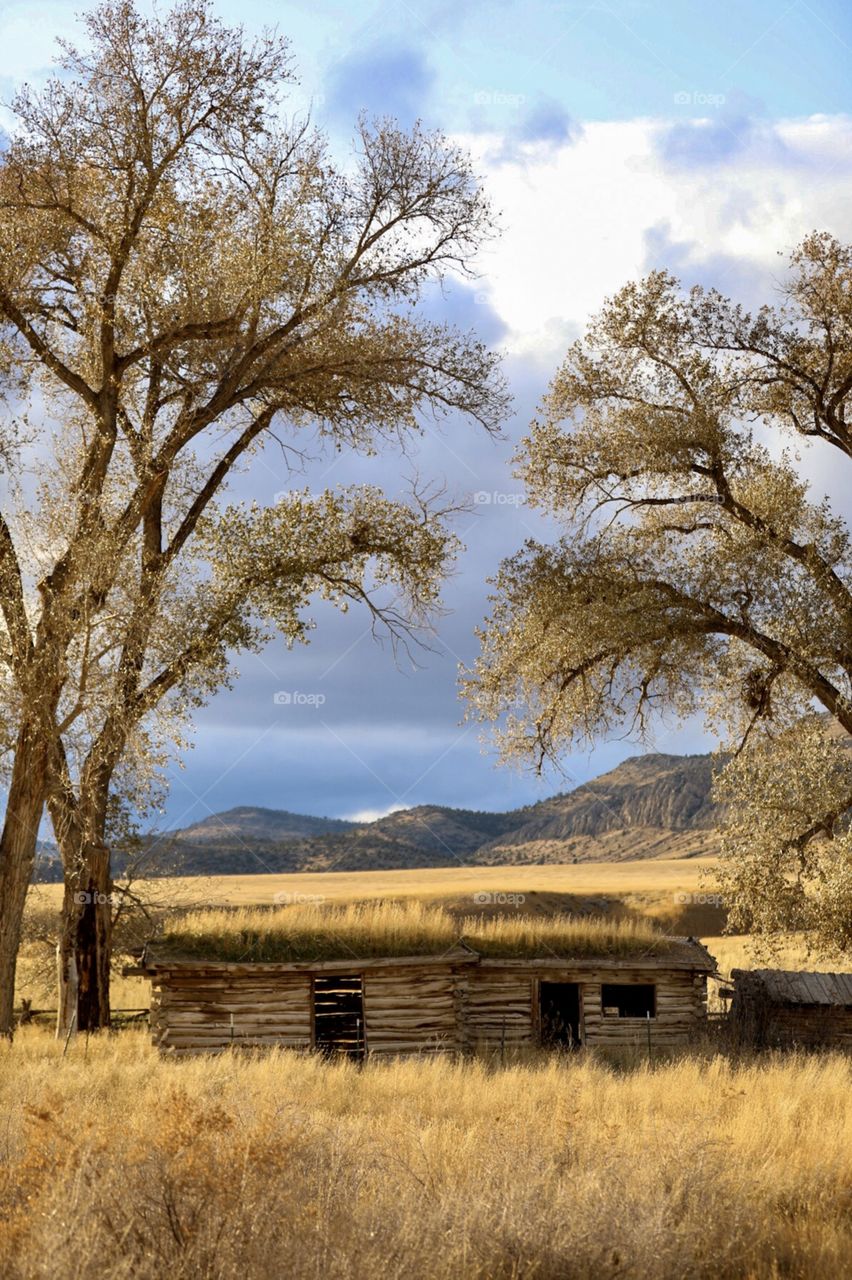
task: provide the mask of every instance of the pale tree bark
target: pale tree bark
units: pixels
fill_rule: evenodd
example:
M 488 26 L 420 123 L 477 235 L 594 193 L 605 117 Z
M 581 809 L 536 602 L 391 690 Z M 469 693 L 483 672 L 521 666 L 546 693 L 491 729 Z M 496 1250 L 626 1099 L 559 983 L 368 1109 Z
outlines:
M 14 1000 L 17 959 L 21 938 L 24 907 L 36 857 L 38 832 L 44 808 L 48 771 L 48 749 L 44 736 L 34 724 L 22 725 L 18 739 L 0 844 L 0 1035 L 11 1037 L 14 1029 Z
M 63 949 L 61 942 L 57 946 L 57 991 L 59 996 L 57 1013 L 56 1038 L 68 1038 L 76 1029 L 78 988 L 75 957 L 73 953 Z
M 16 549 L 6 521 L 0 516 L 0 602 L 10 644 L 11 668 L 19 684 L 24 711 L 16 744 L 0 842 L 0 1036 L 13 1036 L 15 981 L 27 893 L 35 865 L 39 830 L 57 757 L 55 719 L 63 683 L 63 656 L 71 639 L 70 610 L 62 608 L 56 589 L 64 567 L 60 561 L 51 578 L 39 584 L 44 608 L 33 636 L 30 630 Z

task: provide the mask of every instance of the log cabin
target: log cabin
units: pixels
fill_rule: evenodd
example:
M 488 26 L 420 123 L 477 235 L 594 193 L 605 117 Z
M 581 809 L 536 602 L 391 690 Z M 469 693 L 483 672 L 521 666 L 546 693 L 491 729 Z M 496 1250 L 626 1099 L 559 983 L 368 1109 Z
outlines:
M 734 990 L 730 1013 L 732 1035 L 737 1043 L 755 1048 L 836 1047 L 852 1048 L 852 974 L 786 971 L 769 969 L 751 970 L 734 969 L 731 974 Z
M 174 955 L 148 946 L 136 971 L 152 980 L 151 1026 L 153 1041 L 161 1050 L 182 1053 L 224 1049 L 231 1045 L 281 1046 L 353 1057 L 447 1052 L 468 1053 L 541 1048 L 568 1049 L 584 1046 L 673 1048 L 685 1044 L 706 1021 L 707 979 L 717 969 L 714 959 L 700 943 L 691 939 L 662 939 L 659 947 L 633 955 L 558 955 L 548 948 L 540 954 L 503 956 L 483 954 L 462 939 L 440 955 L 390 955 L 273 962 L 239 962 Z

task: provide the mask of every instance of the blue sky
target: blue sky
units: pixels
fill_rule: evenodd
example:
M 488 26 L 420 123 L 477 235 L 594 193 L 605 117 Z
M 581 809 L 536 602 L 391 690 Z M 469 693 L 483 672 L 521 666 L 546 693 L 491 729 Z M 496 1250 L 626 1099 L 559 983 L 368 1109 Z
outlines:
M 668 266 L 689 282 L 711 283 L 752 305 L 770 296 L 788 248 L 814 226 L 851 238 L 852 94 L 849 89 L 852 7 L 837 0 L 784 1 L 531 3 L 281 4 L 219 0 L 220 16 L 253 30 L 272 24 L 289 37 L 300 79 L 291 103 L 311 110 L 343 153 L 360 109 L 443 128 L 470 148 L 501 219 L 502 235 L 477 262 L 480 279 L 428 299 L 427 306 L 503 350 L 517 408 L 505 441 L 495 444 L 462 421 L 425 434 L 415 453 L 417 469 L 476 499 L 459 529 L 468 547 L 444 596 L 449 609 L 432 652 L 421 654 L 419 670 L 401 667 L 371 640 L 367 618 L 316 609 L 317 630 L 310 645 L 290 654 L 277 642 L 259 658 L 242 658 L 238 683 L 198 714 L 195 746 L 176 769 L 164 825 L 180 825 L 239 803 L 259 804 L 333 816 L 373 813 L 427 801 L 479 808 L 510 808 L 596 775 L 638 748 L 618 741 L 564 762 L 566 780 L 498 768 L 475 728 L 463 725 L 455 688 L 458 663 L 475 655 L 474 629 L 486 612 L 487 576 L 535 529 L 511 474 L 510 457 L 566 347 L 608 292 L 654 266 Z M 73 37 L 82 0 L 0 4 L 0 95 L 7 99 L 17 82 L 44 78 L 57 36 Z M 369 480 L 397 493 L 411 467 L 398 457 L 317 459 L 295 480 L 282 471 L 279 454 L 267 449 L 237 491 L 270 502 L 283 487 Z M 701 750 L 707 743 L 699 726 L 658 726 L 652 745 L 664 751 Z M 804 461 L 819 492 L 833 487 L 829 464 L 814 452 Z M 275 692 L 290 692 L 290 705 L 275 702 Z

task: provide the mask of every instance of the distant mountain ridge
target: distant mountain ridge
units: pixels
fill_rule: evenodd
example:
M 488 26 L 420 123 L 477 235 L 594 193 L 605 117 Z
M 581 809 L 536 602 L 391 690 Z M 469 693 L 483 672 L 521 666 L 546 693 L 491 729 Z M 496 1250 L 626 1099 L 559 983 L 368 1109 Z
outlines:
M 160 874 L 209 875 L 407 868 L 479 863 L 485 865 L 693 856 L 716 852 L 720 812 L 710 799 L 715 759 L 708 755 L 679 756 L 656 753 L 631 758 L 605 774 L 566 793 L 508 812 L 482 812 L 429 804 L 393 812 L 370 823 L 319 817 L 244 805 L 206 818 L 190 827 L 151 838 L 151 850 Z
M 184 841 L 207 840 L 212 841 L 229 840 L 235 837 L 277 841 L 303 838 L 346 831 L 358 825 L 343 819 L 325 818 L 260 807 L 239 806 L 222 813 L 212 815 L 173 834 L 175 838 Z
M 524 823 L 508 840 L 517 843 L 531 838 L 566 839 L 583 835 L 594 836 L 624 827 L 651 827 L 676 831 L 709 829 L 717 825 L 720 815 L 711 798 L 713 770 L 717 761 L 710 755 L 681 756 L 650 754 L 629 759 L 611 771 L 575 789 L 516 812 L 525 815 Z

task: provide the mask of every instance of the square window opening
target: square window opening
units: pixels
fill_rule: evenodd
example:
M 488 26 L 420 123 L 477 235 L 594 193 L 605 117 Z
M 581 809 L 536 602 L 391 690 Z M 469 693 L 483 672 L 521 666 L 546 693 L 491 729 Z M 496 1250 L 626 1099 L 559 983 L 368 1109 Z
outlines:
M 633 1018 L 654 1018 L 656 1014 L 656 989 L 654 984 L 602 984 L 601 991 L 602 1012 L 605 1017 Z

